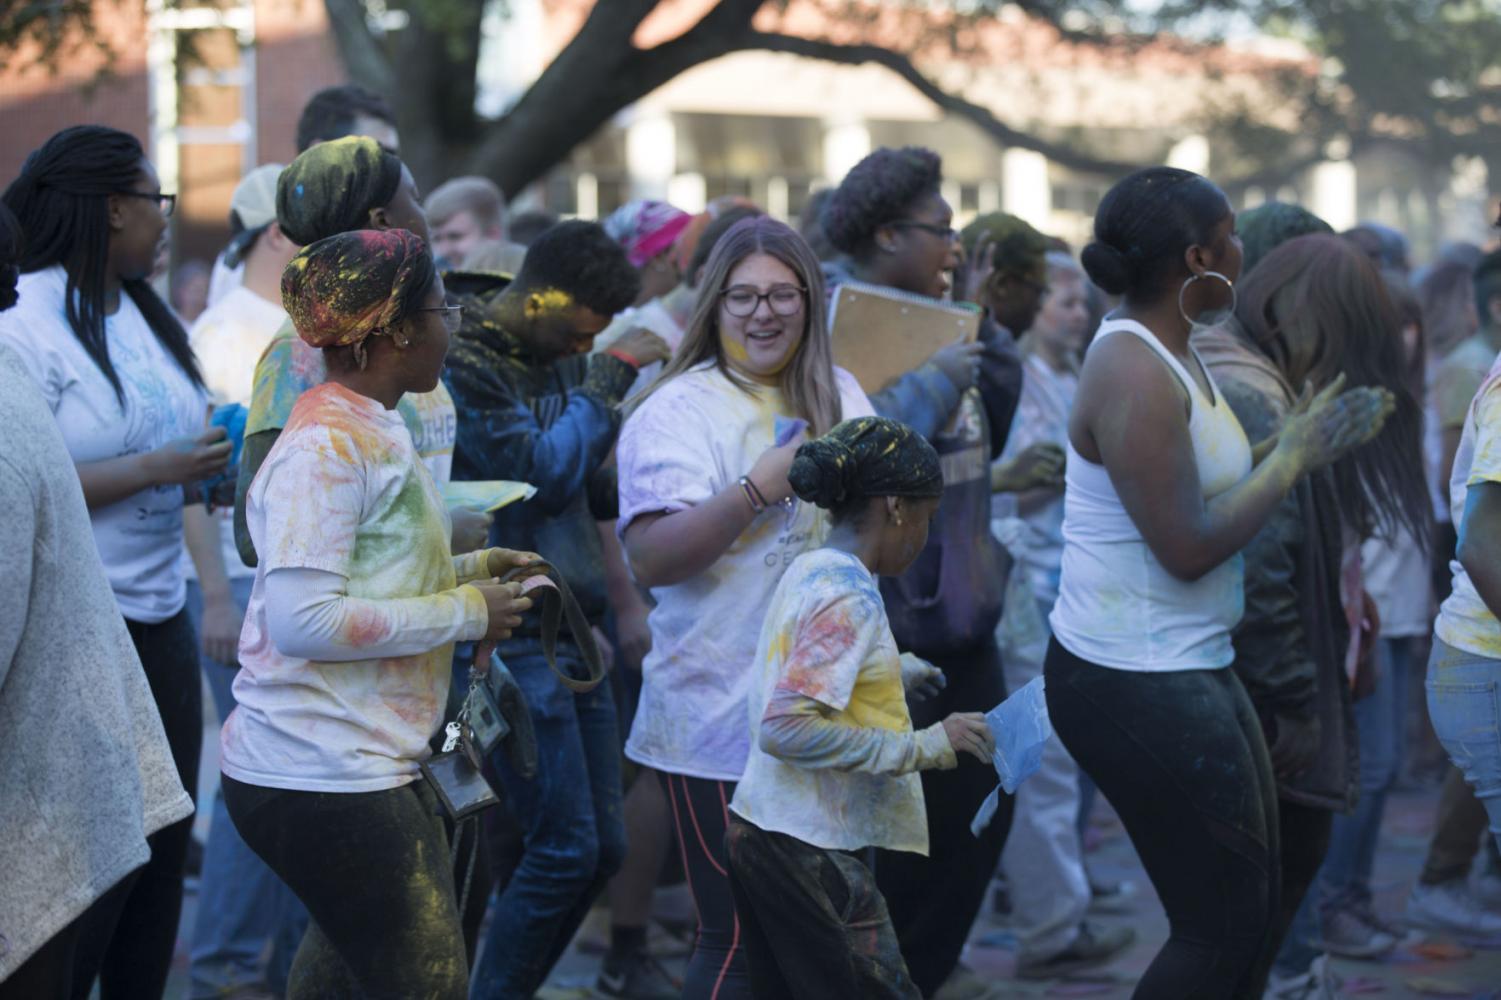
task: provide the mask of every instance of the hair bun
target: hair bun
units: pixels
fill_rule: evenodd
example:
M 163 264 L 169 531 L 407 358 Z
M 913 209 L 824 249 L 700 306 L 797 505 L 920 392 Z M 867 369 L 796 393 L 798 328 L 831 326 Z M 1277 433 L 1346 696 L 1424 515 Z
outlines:
M 1133 285 L 1135 268 L 1124 253 L 1112 246 L 1096 240 L 1090 242 L 1081 253 L 1081 263 L 1091 280 L 1104 291 L 1113 295 L 1124 294 Z
M 845 501 L 851 494 L 857 484 L 858 468 L 854 453 L 841 441 L 825 436 L 805 443 L 798 450 L 788 474 L 789 482 L 798 497 L 821 508 L 831 509 Z

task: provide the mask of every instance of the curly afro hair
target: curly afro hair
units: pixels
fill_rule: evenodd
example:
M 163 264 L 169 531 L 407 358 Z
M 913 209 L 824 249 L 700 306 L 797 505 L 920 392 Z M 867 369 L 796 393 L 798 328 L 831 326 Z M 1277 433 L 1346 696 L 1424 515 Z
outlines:
M 994 212 L 978 217 L 962 231 L 960 238 L 968 259 L 972 260 L 978 243 L 984 238 L 990 241 L 993 264 L 993 280 L 1000 281 L 1008 279 L 1044 287 L 1047 277 L 1046 256 L 1049 250 L 1049 241 L 1045 236 L 1019 217 L 1001 212 Z
M 625 251 L 598 223 L 575 220 L 558 223 L 546 230 L 531 243 L 515 282 L 518 290 L 556 289 L 569 295 L 574 301 L 603 316 L 614 315 L 632 304 L 640 291 L 640 277 L 627 259 Z
M 835 248 L 845 253 L 858 255 L 870 245 L 878 228 L 899 218 L 921 200 L 939 190 L 942 177 L 942 161 L 938 154 L 926 148 L 910 146 L 901 149 L 881 148 L 868 155 L 853 168 L 826 202 L 821 216 L 824 233 Z

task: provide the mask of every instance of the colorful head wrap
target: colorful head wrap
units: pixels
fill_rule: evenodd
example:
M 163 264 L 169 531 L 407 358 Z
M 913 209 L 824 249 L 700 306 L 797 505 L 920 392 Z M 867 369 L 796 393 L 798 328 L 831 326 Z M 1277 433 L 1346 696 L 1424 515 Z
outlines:
M 357 356 L 363 353 L 358 346 L 370 335 L 385 332 L 409 311 L 411 296 L 430 287 L 434 270 L 432 257 L 424 241 L 406 230 L 358 230 L 331 236 L 304 247 L 287 266 L 282 277 L 283 304 L 301 338 L 316 349 L 356 345 Z
M 603 221 L 602 225 L 611 238 L 623 247 L 632 266 L 639 268 L 672 246 L 692 219 L 688 214 L 666 203 L 653 200 L 635 200 L 623 205 Z
M 284 234 L 295 243 L 305 246 L 324 238 L 368 226 L 370 210 L 389 204 L 401 183 L 402 161 L 382 148 L 370 137 L 349 136 L 313 146 L 294 159 L 279 177 L 276 198 L 276 217 Z
M 904 424 L 882 417 L 860 417 L 841 422 L 824 435 L 799 447 L 789 473 L 789 481 L 798 497 L 825 509 L 838 509 L 875 497 L 935 498 L 942 495 L 943 481 L 939 458 L 931 443 Z

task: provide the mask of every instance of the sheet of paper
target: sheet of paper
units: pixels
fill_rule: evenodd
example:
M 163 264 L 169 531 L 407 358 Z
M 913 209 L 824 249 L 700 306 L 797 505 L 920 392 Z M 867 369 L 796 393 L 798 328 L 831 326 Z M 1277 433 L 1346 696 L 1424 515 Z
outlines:
M 460 506 L 487 512 L 494 512 L 516 502 L 530 499 L 538 491 L 531 484 L 517 481 L 489 481 L 451 482 L 442 489 L 445 501 L 450 506 Z

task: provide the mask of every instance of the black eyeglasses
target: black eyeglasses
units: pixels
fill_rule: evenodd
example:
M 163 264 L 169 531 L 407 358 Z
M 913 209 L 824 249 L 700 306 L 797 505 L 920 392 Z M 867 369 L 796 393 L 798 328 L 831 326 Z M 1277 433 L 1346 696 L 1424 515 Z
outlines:
M 453 334 L 459 331 L 462 321 L 463 307 L 459 305 L 447 305 L 436 307 L 422 307 L 415 311 L 428 312 L 426 311 L 438 312 L 442 314 L 442 320 L 448 333 Z
M 727 312 L 737 318 L 745 318 L 754 314 L 763 300 L 768 303 L 773 313 L 784 317 L 796 314 L 803 306 L 806 289 L 799 286 L 784 284 L 771 287 L 769 291 L 762 293 L 752 286 L 744 285 L 733 286 L 721 292 Z
M 933 224 L 912 220 L 898 220 L 886 224 L 893 228 L 910 228 L 924 231 L 951 243 L 957 238 L 957 231 L 951 227 L 941 227 Z
M 139 198 L 157 202 L 163 217 L 171 217 L 175 210 L 177 195 L 155 192 L 120 191 L 118 195 L 128 197 Z

